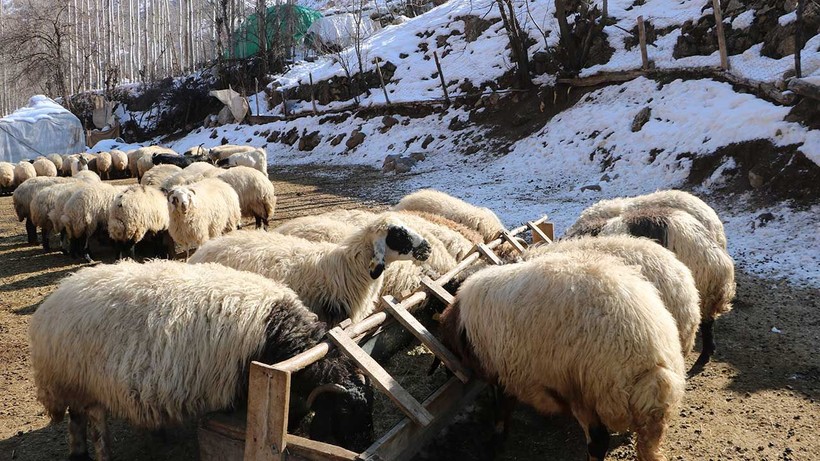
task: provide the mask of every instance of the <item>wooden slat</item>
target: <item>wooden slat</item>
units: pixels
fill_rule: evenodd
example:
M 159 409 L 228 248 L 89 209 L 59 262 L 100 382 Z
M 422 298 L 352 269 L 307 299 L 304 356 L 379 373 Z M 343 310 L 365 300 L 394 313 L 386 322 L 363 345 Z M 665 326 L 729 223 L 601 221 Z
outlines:
M 501 236 L 508 242 L 517 250 L 519 254 L 524 252 L 525 248 L 521 244 L 509 231 L 503 229 Z
M 479 253 L 490 261 L 493 265 L 502 265 L 503 263 L 499 257 L 485 244 L 477 244 L 476 246 Z
M 249 461 L 277 461 L 282 459 L 282 451 L 285 447 L 285 438 L 287 431 L 287 423 L 289 403 L 290 373 L 276 370 L 257 362 L 252 362 L 250 371 L 248 409 L 244 460 Z
M 408 330 L 444 363 L 461 381 L 465 383 L 469 381 L 469 372 L 453 354 L 425 327 L 414 317 L 391 297 L 383 296 L 382 300 L 383 308 L 392 315 Z
M 451 294 L 440 285 L 428 277 L 426 276 L 422 278 L 421 283 L 423 286 L 440 300 L 447 305 L 451 304 L 454 300 L 454 296 Z
M 349 450 L 331 444 L 320 442 L 290 434 L 287 434 L 287 460 L 302 459 L 313 461 L 353 461 L 357 459 L 358 454 Z
M 336 327 L 327 332 L 332 341 L 350 357 L 366 373 L 372 378 L 374 384 L 396 404 L 403 413 L 422 426 L 428 425 L 433 419 L 432 415 L 383 368 L 373 358 L 368 355 L 348 336 L 346 332 Z
M 544 242 L 548 243 L 552 243 L 553 239 L 542 228 L 546 223 L 542 223 L 538 225 L 531 222 L 526 223 L 532 232 L 533 242 L 531 243 L 535 244 Z
M 454 377 L 424 401 L 424 405 L 435 417 L 433 423 L 428 426 L 423 427 L 413 424 L 411 420 L 405 418 L 358 456 L 361 460 L 370 461 L 382 460 L 401 461 L 408 460 L 424 446 L 444 427 L 469 403 L 473 401 L 480 392 L 486 385 L 483 381 L 473 380 L 465 385 Z

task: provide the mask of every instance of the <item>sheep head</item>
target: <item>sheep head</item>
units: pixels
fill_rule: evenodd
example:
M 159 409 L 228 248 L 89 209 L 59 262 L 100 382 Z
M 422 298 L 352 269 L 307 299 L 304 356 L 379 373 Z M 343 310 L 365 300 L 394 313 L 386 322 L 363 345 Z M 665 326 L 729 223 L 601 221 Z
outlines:
M 314 389 L 308 397 L 308 406 L 316 412 L 310 426 L 310 437 L 315 440 L 337 444 L 348 449 L 358 452 L 364 451 L 372 442 L 373 436 L 373 423 L 372 416 L 373 392 L 368 379 L 360 373 L 353 373 L 346 379 L 344 385 L 333 383 L 321 385 Z
M 172 211 L 178 209 L 183 213 L 187 213 L 188 210 L 194 203 L 196 191 L 187 187 L 181 186 L 174 186 L 167 194 L 169 206 Z
M 431 249 L 429 242 L 416 232 L 393 216 L 379 217 L 367 227 L 373 231 L 373 255 L 370 265 L 370 272 L 371 278 L 376 279 L 382 274 L 386 266 L 393 261 L 404 260 L 410 260 L 425 261 L 429 257 Z

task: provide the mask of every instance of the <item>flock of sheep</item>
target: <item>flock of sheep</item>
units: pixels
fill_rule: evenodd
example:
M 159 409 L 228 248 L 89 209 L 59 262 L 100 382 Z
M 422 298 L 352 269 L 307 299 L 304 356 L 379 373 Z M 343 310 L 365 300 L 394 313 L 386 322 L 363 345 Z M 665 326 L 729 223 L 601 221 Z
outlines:
M 30 332 L 32 360 L 39 399 L 53 420 L 60 421 L 68 408 L 71 459 L 87 455 L 86 431 L 89 426 L 97 460 L 111 459 L 106 416 L 120 417 L 141 428 L 160 429 L 245 402 L 250 360 L 277 363 L 322 342 L 327 330 L 348 318 L 357 321 L 374 312 L 382 295 L 399 295 L 418 288 L 423 277 L 447 273 L 478 244 L 495 240 L 505 228 L 494 213 L 435 190 L 422 190 L 406 196 L 388 212 L 341 210 L 291 220 L 270 231 L 258 228 L 271 217 L 276 196 L 253 178 L 265 176 L 248 166 L 221 170 L 205 162 L 190 162 L 185 168 L 164 164 L 140 171 L 141 185 L 120 188 L 107 186 L 79 170 L 73 179 L 38 183 L 22 196 L 30 180 L 19 186 L 14 196 L 18 217 L 46 230 L 65 231 L 72 241 L 88 237 L 96 226 L 107 227 L 110 238 L 132 250 L 135 243 L 167 230 L 175 246 L 191 253 L 185 262 L 155 259 L 140 264 L 131 260 L 85 268 L 63 280 L 32 316 Z M 531 246 L 519 254 L 509 242 L 497 248 L 504 266 L 478 261 L 459 275 L 448 289 L 456 290 L 455 301 L 442 312 L 438 335 L 477 374 L 502 392 L 496 428 L 502 436 L 513 404 L 519 400 L 545 413 L 571 412 L 587 434 L 589 459 L 604 459 L 610 431 L 635 431 L 639 460 L 664 460 L 660 444 L 685 388 L 684 357 L 692 351 L 698 330 L 704 345 L 694 368 L 705 366 L 715 348 L 712 329 L 716 318 L 730 309 L 735 290 L 734 271 L 720 217 L 700 199 L 682 191 L 662 191 L 642 196 L 602 201 L 585 210 L 560 241 Z M 311 410 L 310 437 L 362 452 L 373 440 L 372 391 L 368 380 L 346 355 L 333 353 L 293 375 L 289 422 L 293 430 Z M 258 218 L 256 230 L 236 230 L 240 214 Z M 206 152 L 173 157 L 184 163 Z M 153 151 L 150 158 L 162 161 L 163 152 Z M 88 204 L 108 204 L 96 211 Z

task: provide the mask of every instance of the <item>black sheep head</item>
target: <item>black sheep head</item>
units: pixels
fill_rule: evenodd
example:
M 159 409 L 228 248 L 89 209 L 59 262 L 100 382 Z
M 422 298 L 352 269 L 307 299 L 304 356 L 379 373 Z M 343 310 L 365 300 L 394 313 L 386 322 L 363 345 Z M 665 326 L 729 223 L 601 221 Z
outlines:
M 373 397 L 373 392 L 368 379 L 364 375 L 358 374 L 351 377 L 346 387 L 339 384 L 327 384 L 317 387 L 308 398 L 308 404 L 315 412 L 310 427 L 310 438 L 315 440 L 338 445 L 355 452 L 363 452 L 373 441 L 373 421 L 372 417 Z

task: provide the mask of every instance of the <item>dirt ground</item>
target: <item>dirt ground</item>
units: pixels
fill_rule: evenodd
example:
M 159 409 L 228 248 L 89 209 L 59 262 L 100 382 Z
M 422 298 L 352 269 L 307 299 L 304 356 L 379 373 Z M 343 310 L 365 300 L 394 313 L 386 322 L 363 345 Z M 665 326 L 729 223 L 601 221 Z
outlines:
M 739 272 L 735 309 L 716 323 L 717 354 L 703 372 L 689 380 L 685 400 L 667 435 L 665 444 L 670 460 L 820 460 L 820 290 L 804 288 Z M 27 331 L 30 316 L 59 280 L 83 266 L 59 253 L 43 254 L 41 248 L 26 245 L 23 224 L 16 222 L 10 196 L 0 197 L 0 461 L 21 460 L 41 461 L 67 458 L 66 423 L 50 426 L 36 398 L 29 362 Z M 332 170 L 303 167 L 272 174 L 278 197 L 276 221 L 337 208 L 365 207 L 381 208 L 395 198 L 379 173 L 370 170 L 351 168 Z M 497 459 L 510 460 L 548 459 L 561 461 L 586 459 L 582 431 L 571 418 L 559 416 L 544 417 L 521 407 L 515 413 L 508 441 Z M 486 395 L 481 397 L 416 458 L 426 460 L 492 460 L 490 412 Z M 193 460 L 198 458 L 194 427 L 171 430 L 162 438 L 115 421 L 112 425 L 114 459 L 122 460 Z M 405 386 L 415 389 L 431 388 L 444 380 L 441 370 L 428 379 L 425 372 L 433 357 L 422 347 L 414 347 L 394 357 L 386 365 Z M 628 435 L 611 439 L 611 459 L 635 459 Z M 99 260 L 113 262 L 113 254 L 100 253 Z

